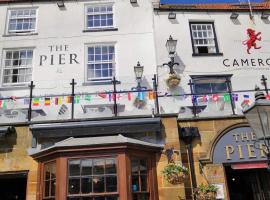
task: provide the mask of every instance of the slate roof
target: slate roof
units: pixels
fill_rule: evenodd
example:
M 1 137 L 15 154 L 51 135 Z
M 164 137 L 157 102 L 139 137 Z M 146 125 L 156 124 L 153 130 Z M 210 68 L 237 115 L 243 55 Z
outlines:
M 49 150 L 57 148 L 80 147 L 84 147 L 98 146 L 102 145 L 102 146 L 118 144 L 131 144 L 151 147 L 156 148 L 160 148 L 160 149 L 164 148 L 164 145 L 147 142 L 127 137 L 122 136 L 124 135 L 118 134 L 120 135 L 112 136 L 92 137 L 75 138 L 71 137 L 59 142 L 55 143 L 54 145 L 47 148 L 41 149 L 33 149 L 29 150 L 29 154 L 32 155 L 38 154 Z
M 191 10 L 196 10 L 223 11 L 229 11 L 234 10 L 245 11 L 250 9 L 249 6 L 249 4 L 245 3 L 241 3 L 231 4 L 233 3 L 227 4 L 223 4 L 218 3 L 214 4 L 160 4 L 159 7 L 155 8 L 155 10 L 165 11 L 174 10 L 183 10 L 187 11 Z M 251 3 L 251 6 L 253 10 L 265 10 L 270 9 L 270 0 L 266 0 L 265 2 L 261 3 Z

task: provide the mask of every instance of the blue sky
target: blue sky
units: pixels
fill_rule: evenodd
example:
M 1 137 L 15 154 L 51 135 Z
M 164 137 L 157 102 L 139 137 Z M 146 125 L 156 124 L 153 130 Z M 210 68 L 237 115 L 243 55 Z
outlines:
M 164 4 L 180 3 L 187 4 L 196 4 L 201 3 L 199 4 L 215 3 L 246 3 L 249 1 L 247 0 L 160 0 L 161 3 Z M 250 0 L 250 2 L 262 2 L 265 0 Z

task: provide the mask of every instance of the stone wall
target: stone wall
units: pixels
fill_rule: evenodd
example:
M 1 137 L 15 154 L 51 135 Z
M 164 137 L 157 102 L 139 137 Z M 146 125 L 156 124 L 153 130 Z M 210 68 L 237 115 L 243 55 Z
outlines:
M 37 176 L 37 164 L 29 155 L 28 157 L 27 149 L 31 147 L 32 135 L 28 127 L 16 127 L 16 133 L 9 134 L 4 140 L 0 141 L 0 173 L 8 172 L 28 171 L 26 199 L 29 200 L 36 200 Z
M 183 141 L 179 141 L 178 127 L 198 127 L 201 136 L 199 139 L 195 139 L 192 144 L 193 146 L 193 154 L 195 170 L 196 179 L 197 185 L 204 184 L 222 184 L 224 189 L 225 195 L 225 199 L 228 199 L 228 192 L 226 186 L 225 172 L 223 165 L 217 164 L 204 164 L 199 162 L 199 159 L 203 158 L 207 156 L 211 148 L 211 144 L 215 137 L 224 130 L 229 127 L 236 124 L 240 123 L 245 122 L 244 118 L 234 118 L 206 120 L 200 119 L 202 120 L 178 121 L 177 123 L 177 118 L 170 117 L 172 118 L 163 118 L 162 121 L 163 126 L 162 133 L 166 144 L 164 149 L 173 148 L 177 151 L 174 155 L 174 161 L 180 161 L 187 167 L 189 167 L 188 160 L 187 150 L 185 145 Z M 184 183 L 173 185 L 167 182 L 162 176 L 161 172 L 168 162 L 168 160 L 164 153 L 158 160 L 157 167 L 157 172 L 159 192 L 159 200 L 188 200 L 192 199 L 191 182 L 190 176 Z

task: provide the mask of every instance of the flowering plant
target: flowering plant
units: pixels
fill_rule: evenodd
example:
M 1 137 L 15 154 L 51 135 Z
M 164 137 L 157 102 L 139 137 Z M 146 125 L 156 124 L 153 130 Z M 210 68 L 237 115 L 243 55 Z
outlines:
M 173 162 L 171 163 L 169 163 L 162 171 L 163 176 L 169 183 L 173 184 L 177 184 L 183 182 L 183 181 L 186 177 L 188 174 L 188 169 L 184 166 L 181 164 L 177 164 Z
M 175 73 L 172 74 L 171 73 L 166 81 L 167 84 L 169 88 L 173 88 L 177 86 L 178 85 L 179 85 L 181 79 L 180 76 L 179 76 Z
M 208 185 L 201 184 L 199 187 L 194 190 L 194 194 L 196 197 L 196 199 L 201 200 L 215 200 L 216 198 L 216 194 L 218 190 L 218 188 L 214 185 L 210 184 Z

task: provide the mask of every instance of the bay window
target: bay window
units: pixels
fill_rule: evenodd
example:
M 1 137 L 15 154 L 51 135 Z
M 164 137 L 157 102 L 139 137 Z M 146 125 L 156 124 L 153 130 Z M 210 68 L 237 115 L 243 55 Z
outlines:
M 63 140 L 63 147 L 59 141 L 56 146 L 51 147 L 36 153 L 31 156 L 39 162 L 40 168 L 43 172 L 44 176 L 38 180 L 44 185 L 38 193 L 42 195 L 37 199 L 45 199 L 56 200 L 60 199 L 75 200 L 158 200 L 157 190 L 156 169 L 156 154 L 161 152 L 163 146 L 151 143 L 140 141 L 136 139 L 127 139 L 123 136 L 103 136 L 96 140 L 94 138 L 72 138 L 67 140 Z M 47 159 L 54 159 L 56 162 L 48 162 Z M 77 146 L 70 145 L 75 143 Z M 93 143 L 89 146 L 90 141 Z

